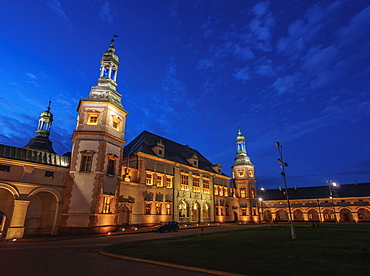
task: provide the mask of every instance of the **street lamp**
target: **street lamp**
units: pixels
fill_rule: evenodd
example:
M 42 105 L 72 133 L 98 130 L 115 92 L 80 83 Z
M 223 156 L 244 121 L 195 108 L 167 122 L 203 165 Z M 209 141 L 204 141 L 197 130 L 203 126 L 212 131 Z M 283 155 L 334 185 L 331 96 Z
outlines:
M 281 175 L 283 176 L 285 188 L 285 193 L 287 201 L 288 209 L 289 211 L 290 221 L 291 235 L 292 239 L 296 239 L 297 237 L 295 232 L 295 228 L 294 228 L 292 215 L 289 197 L 288 194 L 288 192 L 286 180 L 285 167 L 287 167 L 289 165 L 283 161 L 283 158 L 282 147 L 279 142 L 276 142 L 275 144 L 278 149 L 279 154 L 280 158 L 276 161 L 281 164 L 281 168 L 282 170 Z
M 333 194 L 332 190 L 332 186 L 334 187 L 338 187 L 338 184 L 335 182 L 333 182 L 330 180 L 325 181 L 328 183 L 329 189 L 329 193 L 332 204 L 333 213 L 336 225 L 338 223 L 337 216 L 336 217 L 336 212 L 334 204 Z

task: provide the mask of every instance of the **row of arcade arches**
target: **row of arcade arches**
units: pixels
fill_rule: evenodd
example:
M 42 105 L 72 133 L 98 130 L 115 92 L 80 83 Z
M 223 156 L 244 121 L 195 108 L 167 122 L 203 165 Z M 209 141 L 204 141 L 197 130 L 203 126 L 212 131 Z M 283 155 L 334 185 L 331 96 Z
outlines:
M 206 222 L 210 221 L 211 217 L 211 210 L 210 205 L 206 202 L 205 201 L 202 205 L 198 202 L 194 202 L 191 204 L 184 200 L 180 200 L 178 210 L 179 218 L 180 222 Z
M 50 234 L 54 235 L 56 232 L 57 215 L 59 211 L 59 204 L 62 202 L 60 194 L 55 190 L 48 188 L 37 188 L 31 191 L 29 194 L 21 196 L 18 191 L 14 186 L 4 183 L 0 183 L 0 235 L 1 239 L 18 238 L 24 236 Z M 24 232 L 22 236 L 19 236 L 19 230 L 16 234 L 16 229 L 20 228 L 24 228 Z
M 307 220 L 312 221 L 334 221 L 338 220 L 339 222 L 370 221 L 370 212 L 368 208 L 357 208 L 356 212 L 352 212 L 349 208 L 342 208 L 335 213 L 333 209 L 326 208 L 319 212 L 315 209 L 309 209 L 307 212 L 307 217 L 304 216 L 303 211 L 299 209 L 293 210 L 292 214 L 294 221 L 303 221 Z M 280 209 L 275 212 L 275 217 L 273 217 L 273 213 L 269 210 L 265 210 L 263 213 L 263 220 L 268 221 L 272 221 L 274 218 L 278 221 L 285 221 L 289 220 L 288 211 L 284 209 Z

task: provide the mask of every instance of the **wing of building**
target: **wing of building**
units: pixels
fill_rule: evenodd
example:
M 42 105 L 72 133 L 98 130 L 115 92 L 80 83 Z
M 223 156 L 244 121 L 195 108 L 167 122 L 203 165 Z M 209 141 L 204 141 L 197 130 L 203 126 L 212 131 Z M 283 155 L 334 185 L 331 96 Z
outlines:
M 128 113 L 121 102 L 121 95 L 117 91 L 117 77 L 119 64 L 113 39 L 100 61 L 100 71 L 96 86 L 91 87 L 89 94 L 77 103 L 78 123 L 72 137 L 73 145 L 70 153 L 61 156 L 55 153 L 50 139 L 53 116 L 50 105 L 40 115 L 35 136 L 22 148 L 0 145 L 0 238 L 10 239 L 33 235 L 86 235 L 114 231 L 124 225 L 152 225 L 166 221 L 177 221 L 184 224 L 222 222 L 254 223 L 289 220 L 284 191 L 280 189 L 257 192 L 254 166 L 247 154 L 245 138 L 239 128 L 236 138 L 236 156 L 230 177 L 223 173 L 221 164 L 213 164 L 197 150 L 151 133 L 144 131 L 125 146 L 124 135 Z M 355 222 L 370 221 L 370 183 L 288 189 L 292 203 L 293 219 L 298 221 L 345 222 Z

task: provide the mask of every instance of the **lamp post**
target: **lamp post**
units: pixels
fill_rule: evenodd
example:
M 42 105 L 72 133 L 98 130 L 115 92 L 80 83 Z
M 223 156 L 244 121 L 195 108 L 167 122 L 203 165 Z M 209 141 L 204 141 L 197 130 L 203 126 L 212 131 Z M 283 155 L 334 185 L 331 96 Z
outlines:
M 329 187 L 329 193 L 332 204 L 333 213 L 336 225 L 338 223 L 337 216 L 336 217 L 336 212 L 334 204 L 333 194 L 332 190 L 332 186 L 335 187 L 337 187 L 338 186 L 336 182 L 333 182 L 330 180 L 325 181 L 328 183 Z
M 285 188 L 285 194 L 286 196 L 289 213 L 290 221 L 291 235 L 292 239 L 296 239 L 297 237 L 295 232 L 295 228 L 294 228 L 292 215 L 290 202 L 288 192 L 286 180 L 285 167 L 289 165 L 283 161 L 283 158 L 282 147 L 279 142 L 276 142 L 275 144 L 278 149 L 279 154 L 280 158 L 276 161 L 281 164 L 281 168 L 282 170 L 281 175 L 283 176 Z

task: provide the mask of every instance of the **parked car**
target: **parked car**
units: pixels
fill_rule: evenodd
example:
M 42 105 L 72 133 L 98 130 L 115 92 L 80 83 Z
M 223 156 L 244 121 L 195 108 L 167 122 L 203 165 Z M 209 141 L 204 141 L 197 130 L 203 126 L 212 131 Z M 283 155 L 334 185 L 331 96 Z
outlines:
M 177 231 L 179 230 L 179 226 L 178 222 L 174 221 L 169 221 L 171 222 L 165 222 L 158 225 L 152 228 L 154 229 L 151 229 L 155 232 L 161 232 L 168 231 L 170 232 L 172 230 Z

